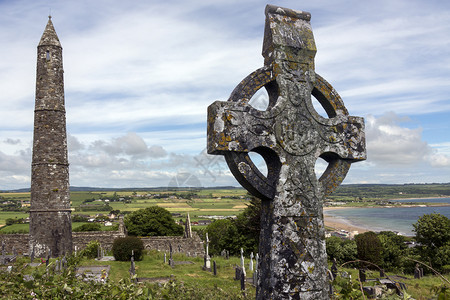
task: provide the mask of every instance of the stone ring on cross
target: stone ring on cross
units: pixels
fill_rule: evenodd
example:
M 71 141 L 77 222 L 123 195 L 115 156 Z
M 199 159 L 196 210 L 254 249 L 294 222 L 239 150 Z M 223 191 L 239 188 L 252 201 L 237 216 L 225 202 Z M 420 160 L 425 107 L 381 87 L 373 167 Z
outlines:
M 227 151 L 222 153 L 231 171 L 240 184 L 252 194 L 262 199 L 273 199 L 281 165 L 276 153 L 265 147 L 257 147 L 249 150 L 260 154 L 266 163 L 268 172 L 266 176 L 262 174 L 252 161 L 248 152 Z M 261 88 L 265 88 L 269 97 L 269 103 L 265 113 L 249 106 L 248 111 L 255 115 L 265 115 L 265 118 L 276 118 L 281 109 L 275 108 L 279 94 L 279 89 L 271 67 L 262 67 L 249 75 L 238 84 L 229 97 L 228 101 L 243 104 L 247 104 L 256 92 Z M 348 116 L 349 114 L 340 96 L 326 80 L 317 74 L 315 74 L 316 79 L 311 94 L 319 101 L 329 118 L 327 119 L 318 114 L 309 100 L 305 103 L 309 112 L 315 121 L 322 124 L 331 124 L 335 126 L 342 122 L 342 116 Z M 342 182 L 350 167 L 351 161 L 343 160 L 329 152 L 323 152 L 319 156 L 329 164 L 326 169 L 318 180 L 325 194 L 329 194 Z M 313 147 L 312 141 L 305 143 L 307 149 L 300 149 L 295 142 L 303 141 L 294 138 L 292 144 L 285 143 L 285 150 L 295 155 L 307 154 L 308 150 Z M 260 124 L 251 129 L 255 134 L 264 133 L 264 126 Z M 304 120 L 305 125 L 311 125 L 308 120 Z M 329 138 L 337 142 L 336 138 L 331 135 Z M 297 130 L 301 132 L 302 128 L 297 126 Z M 282 127 L 278 122 L 275 127 Z M 308 138 L 313 139 L 318 137 L 311 136 Z

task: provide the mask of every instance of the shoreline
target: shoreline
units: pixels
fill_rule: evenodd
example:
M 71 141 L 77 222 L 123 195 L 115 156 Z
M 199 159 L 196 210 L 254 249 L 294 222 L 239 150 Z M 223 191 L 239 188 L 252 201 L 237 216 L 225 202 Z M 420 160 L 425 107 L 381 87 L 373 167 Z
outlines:
M 356 225 L 352 224 L 351 220 L 344 217 L 329 215 L 326 211 L 339 210 L 365 208 L 403 208 L 426 207 L 449 207 L 450 203 L 440 203 L 426 202 L 426 199 L 434 199 L 439 198 L 446 199 L 450 198 L 450 197 L 446 196 L 444 197 L 440 197 L 412 198 L 387 199 L 384 201 L 406 200 L 404 201 L 413 200 L 425 200 L 420 204 L 402 204 L 398 201 L 399 205 L 380 205 L 358 206 L 329 206 L 323 207 L 323 211 L 324 221 L 325 226 L 332 228 L 337 231 L 344 230 L 348 232 L 358 231 L 358 233 L 362 233 L 374 230 L 368 226 L 360 225 L 361 224 Z
M 324 223 L 326 227 L 330 227 L 335 229 L 337 231 L 344 230 L 348 232 L 352 232 L 357 231 L 358 233 L 362 233 L 370 231 L 370 230 L 364 227 L 351 224 L 348 220 L 341 218 L 339 218 L 324 214 Z

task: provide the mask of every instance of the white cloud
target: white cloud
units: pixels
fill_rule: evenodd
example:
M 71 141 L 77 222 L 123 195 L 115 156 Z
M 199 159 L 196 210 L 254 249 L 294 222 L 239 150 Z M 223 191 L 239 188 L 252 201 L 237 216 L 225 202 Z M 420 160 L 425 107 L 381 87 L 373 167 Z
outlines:
M 222 0 L 211 2 L 199 0 L 161 2 L 149 1 L 71 1 L 63 0 L 51 3 L 54 24 L 64 49 L 65 84 L 71 183 L 98 186 L 163 185 L 181 171 L 195 174 L 203 184 L 237 184 L 223 161 L 209 175 L 194 158 L 206 147 L 206 107 L 215 100 L 226 100 L 233 89 L 245 76 L 263 65 L 261 53 L 264 24 L 264 3 L 257 1 Z M 367 115 L 368 162 L 355 164 L 348 176 L 349 181 L 382 181 L 388 178 L 409 181 L 413 172 L 418 183 L 428 179 L 438 182 L 448 180 L 448 159 L 450 153 L 444 145 L 450 141 L 442 134 L 430 144 L 430 131 L 423 125 L 409 123 L 399 117 L 404 115 L 430 117 L 437 112 L 450 112 L 449 94 L 450 60 L 450 2 L 417 0 L 378 0 L 367 2 L 353 0 L 342 2 L 323 0 L 302 3 L 288 0 L 279 5 L 311 12 L 313 29 L 318 49 L 316 60 L 317 71 L 340 93 L 351 115 Z M 36 58 L 36 46 L 44 29 L 49 8 L 49 1 L 18 0 L 1 2 L 0 65 L 0 91 L 2 107 L 0 113 L 0 187 L 23 187 L 30 173 Z M 396 113 L 383 115 L 388 110 Z
M 419 128 L 412 129 L 400 126 L 400 122 L 407 120 L 391 112 L 377 118 L 371 115 L 366 116 L 366 138 L 368 159 L 378 165 L 407 166 L 416 165 L 423 161 L 431 151 L 431 147 L 426 142 L 422 140 L 422 130 Z

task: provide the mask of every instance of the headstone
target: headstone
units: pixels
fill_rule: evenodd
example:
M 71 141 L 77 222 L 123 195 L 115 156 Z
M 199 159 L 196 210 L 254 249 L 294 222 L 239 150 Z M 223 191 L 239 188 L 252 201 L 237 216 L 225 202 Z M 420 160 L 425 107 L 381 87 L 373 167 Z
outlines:
M 35 257 L 35 254 L 34 247 L 32 247 L 32 251 L 30 256 L 31 262 L 32 264 Z
M 7 268 L 7 272 L 10 273 L 11 273 L 13 267 L 12 266 L 8 266 Z
M 74 248 L 75 254 L 76 257 L 77 253 L 78 248 L 76 244 Z M 34 248 L 33 249 L 34 251 Z
M 62 259 L 61 264 L 62 262 L 62 268 L 65 269 L 66 269 L 67 265 L 67 260 L 65 255 Z
M 131 265 L 129 270 L 131 278 L 132 277 L 136 274 L 135 264 L 134 257 L 132 254 L 131 259 Z
M 224 248 L 221 252 L 221 257 L 224 258 L 226 257 L 226 251 Z
M 173 250 L 172 245 L 173 244 L 169 243 L 169 249 L 170 253 L 168 254 L 170 254 L 169 263 L 170 266 L 174 267 L 173 254 Z
M 253 252 L 251 252 L 249 266 L 249 270 L 252 271 L 253 271 Z
M 256 253 L 255 262 L 256 266 L 256 270 L 260 269 L 259 268 L 259 255 L 260 254 Z
M 12 251 L 13 256 L 17 256 L 17 251 L 15 247 L 16 246 L 13 246 Z
M 184 237 L 187 238 L 192 238 L 192 234 L 191 223 L 189 213 L 187 213 L 186 223 L 185 224 L 185 228 Z
M 241 290 L 244 291 L 245 291 L 245 272 L 242 272 L 241 275 L 240 280 L 241 286 Z
M 215 275 L 217 275 L 217 270 L 216 261 L 213 261 L 213 275 L 217 276 Z
M 336 259 L 334 257 L 332 266 L 331 268 L 331 272 L 333 276 L 333 281 L 336 277 L 338 272 L 337 263 Z
M 243 272 L 245 276 L 246 274 L 245 267 L 244 256 L 244 252 L 242 247 L 240 251 L 241 252 L 240 263 L 241 269 L 242 267 L 242 272 Z
M 59 260 L 58 259 L 55 261 L 55 265 L 54 270 L 55 272 L 59 272 L 60 270 Z
M 168 263 L 167 262 L 167 256 L 165 252 L 164 254 L 164 264 Z
M 203 268 L 210 271 L 211 269 L 211 265 L 209 253 L 209 239 L 207 231 L 206 234 L 206 248 L 204 260 L 204 266 Z
M 257 286 L 258 274 L 258 269 L 256 268 L 253 273 L 253 285 L 256 286 Z
M 238 266 L 236 266 L 235 269 L 235 280 L 239 280 L 241 279 L 241 275 L 243 272 L 242 273 L 242 268 Z
M 366 159 L 363 118 L 350 116 L 337 92 L 323 78 L 316 74 L 314 67 L 314 58 L 316 50 L 309 13 L 268 5 L 266 9 L 266 23 L 263 49 L 264 67 L 253 72 L 235 88 L 227 102 L 216 101 L 208 107 L 208 154 L 224 155 L 231 171 L 238 181 L 253 195 L 262 200 L 260 247 L 260 274 L 256 294 L 256 299 L 288 299 L 292 293 L 297 293 L 300 299 L 328 299 L 327 262 L 322 202 L 325 196 L 330 193 L 342 182 L 352 162 Z M 269 96 L 269 105 L 265 111 L 257 110 L 247 103 L 262 86 L 266 89 Z M 249 150 L 261 154 L 267 165 L 268 173 L 265 177 L 257 168 L 248 155 Z M 315 164 L 318 156 L 328 162 L 328 167 L 319 180 L 315 174 Z M 311 94 L 321 103 L 328 115 L 328 119 L 320 116 L 312 105 Z
M 379 275 L 380 274 L 379 276 L 382 278 L 386 276 L 384 270 L 385 269 L 380 269 Z
M 365 282 L 366 280 L 366 274 L 365 270 L 361 269 L 359 269 L 359 277 L 361 282 Z
M 229 260 L 229 250 L 226 250 L 226 260 Z
M 419 267 L 419 266 L 417 263 L 414 270 L 414 278 L 416 279 L 420 279 L 421 277 L 421 273 Z

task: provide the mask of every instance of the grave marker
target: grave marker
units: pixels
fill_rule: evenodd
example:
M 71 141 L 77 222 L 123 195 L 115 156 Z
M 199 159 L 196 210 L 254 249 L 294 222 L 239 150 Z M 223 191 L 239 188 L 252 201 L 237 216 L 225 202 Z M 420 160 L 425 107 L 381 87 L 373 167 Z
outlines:
M 324 196 L 330 193 L 342 182 L 352 163 L 366 158 L 363 118 L 350 116 L 337 92 L 321 77 L 315 73 L 314 60 L 316 49 L 311 27 L 309 13 L 268 5 L 266 9 L 266 23 L 263 49 L 264 67 L 252 73 L 235 88 L 227 102 L 216 101 L 208 107 L 208 154 L 224 155 L 232 174 L 250 193 L 262 200 L 260 248 L 260 272 L 256 299 L 272 299 L 288 298 L 294 295 L 302 299 L 328 299 L 327 266 L 322 204 Z M 269 97 L 268 107 L 265 111 L 257 110 L 247 103 L 262 86 L 267 90 Z M 268 175 L 264 176 L 257 168 L 247 154 L 251 151 L 261 154 L 267 165 Z M 316 161 L 319 157 L 328 162 L 328 168 L 318 180 L 314 170 Z M 312 106 L 311 94 L 319 101 L 330 118 L 321 117 Z

